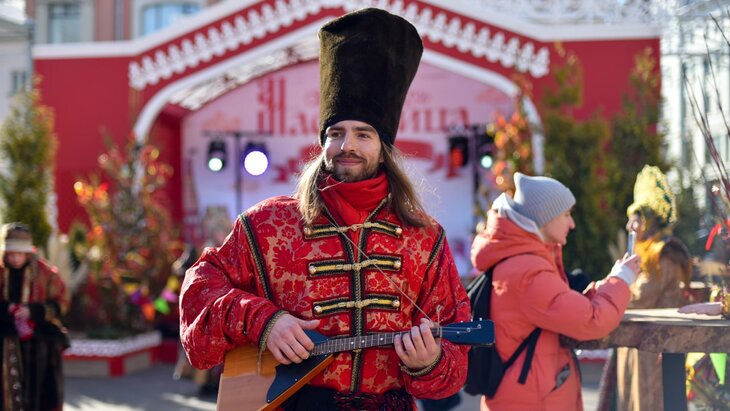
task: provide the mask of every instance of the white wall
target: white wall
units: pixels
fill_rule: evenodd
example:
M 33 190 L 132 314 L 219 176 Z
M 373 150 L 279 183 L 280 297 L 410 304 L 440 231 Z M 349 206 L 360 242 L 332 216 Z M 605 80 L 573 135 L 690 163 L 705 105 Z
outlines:
M 13 71 L 27 71 L 29 59 L 27 41 L 23 40 L 15 40 L 13 41 L 6 41 L 0 42 L 0 122 L 3 121 L 9 112 L 9 106 L 12 95 L 12 88 L 11 76 Z

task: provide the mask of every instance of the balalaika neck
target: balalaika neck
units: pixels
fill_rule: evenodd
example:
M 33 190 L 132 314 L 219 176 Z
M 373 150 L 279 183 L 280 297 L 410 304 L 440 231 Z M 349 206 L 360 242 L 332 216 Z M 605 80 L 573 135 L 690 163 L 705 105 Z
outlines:
M 410 331 L 402 331 L 404 332 L 379 333 L 353 337 L 334 338 L 315 345 L 315 347 L 310 354 L 313 355 L 321 355 L 366 348 L 393 344 L 395 336 L 410 333 Z M 442 334 L 441 326 L 430 329 L 435 337 L 440 337 Z

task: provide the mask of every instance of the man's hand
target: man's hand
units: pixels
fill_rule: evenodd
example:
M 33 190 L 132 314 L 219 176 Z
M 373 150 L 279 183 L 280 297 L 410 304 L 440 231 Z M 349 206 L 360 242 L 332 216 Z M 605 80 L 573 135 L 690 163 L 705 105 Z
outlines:
M 267 347 L 277 361 L 282 364 L 300 363 L 309 357 L 309 352 L 314 348 L 314 344 L 304 331 L 315 329 L 319 324 L 321 320 L 313 320 L 307 321 L 299 319 L 289 314 L 284 314 L 275 321 L 266 342 Z
M 403 365 L 413 370 L 420 370 L 434 363 L 440 354 L 441 348 L 440 341 L 434 338 L 431 331 L 432 323 L 426 319 L 421 319 L 421 325 L 413 327 L 409 333 L 395 336 L 394 343 L 395 350 Z

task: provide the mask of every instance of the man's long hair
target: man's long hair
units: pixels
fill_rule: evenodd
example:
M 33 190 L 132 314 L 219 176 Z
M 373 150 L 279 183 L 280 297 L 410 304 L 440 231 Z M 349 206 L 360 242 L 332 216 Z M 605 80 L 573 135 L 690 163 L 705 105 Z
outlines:
M 431 226 L 432 222 L 422 205 L 409 178 L 400 165 L 403 158 L 399 150 L 391 145 L 382 144 L 383 162 L 381 166 L 385 172 L 389 187 L 389 204 L 398 217 L 404 224 L 415 227 L 426 227 Z M 312 224 L 315 220 L 324 210 L 324 204 L 319 192 L 319 185 L 325 175 L 325 154 L 324 149 L 321 154 L 305 165 L 298 181 L 295 195 L 299 202 L 299 209 L 306 224 Z

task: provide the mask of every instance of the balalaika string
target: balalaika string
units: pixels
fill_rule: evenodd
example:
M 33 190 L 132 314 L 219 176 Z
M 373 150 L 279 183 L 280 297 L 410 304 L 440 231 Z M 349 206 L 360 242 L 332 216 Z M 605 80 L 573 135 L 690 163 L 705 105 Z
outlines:
M 423 309 L 416 304 L 416 302 L 405 293 L 381 268 L 377 264 L 372 266 L 379 271 L 390 283 L 396 290 L 410 302 L 412 303 L 414 307 L 426 317 L 429 321 L 434 322 Z M 361 257 L 367 259 L 367 256 L 347 234 L 342 235 L 342 237 L 346 238 L 355 249 Z M 437 314 L 440 316 L 440 305 L 437 310 Z M 436 324 L 440 324 L 440 319 L 441 318 L 437 318 Z M 333 227 L 337 227 L 336 225 L 332 224 Z

